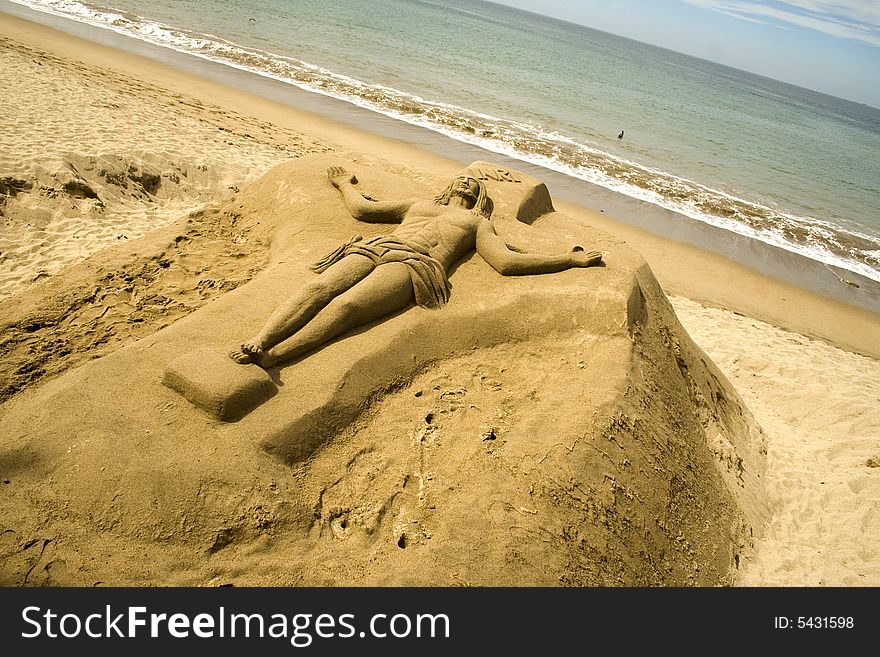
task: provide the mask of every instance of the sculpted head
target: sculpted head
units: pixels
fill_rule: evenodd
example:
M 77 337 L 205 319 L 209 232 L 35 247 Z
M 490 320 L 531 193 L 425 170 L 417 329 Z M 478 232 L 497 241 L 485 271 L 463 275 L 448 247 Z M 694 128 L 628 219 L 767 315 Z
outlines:
M 450 200 L 454 195 L 463 198 L 474 214 L 488 218 L 492 211 L 492 206 L 484 185 L 477 179 L 470 176 L 462 175 L 454 178 L 443 192 L 433 200 L 436 204 L 448 205 Z

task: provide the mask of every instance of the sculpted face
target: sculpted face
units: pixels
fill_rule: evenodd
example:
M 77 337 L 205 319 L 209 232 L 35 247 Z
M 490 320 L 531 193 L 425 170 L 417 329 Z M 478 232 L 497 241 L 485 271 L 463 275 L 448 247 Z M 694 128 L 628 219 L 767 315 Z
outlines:
M 468 202 L 468 207 L 472 207 L 476 204 L 480 191 L 480 187 L 479 183 L 476 179 L 464 176 L 455 179 L 453 185 L 453 193 L 458 196 L 464 199 Z

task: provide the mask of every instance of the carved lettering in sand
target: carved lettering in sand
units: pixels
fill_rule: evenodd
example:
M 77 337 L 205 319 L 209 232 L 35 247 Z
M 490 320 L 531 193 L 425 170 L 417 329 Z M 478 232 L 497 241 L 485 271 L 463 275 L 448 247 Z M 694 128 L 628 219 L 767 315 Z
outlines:
M 480 168 L 475 170 L 476 177 L 481 180 L 487 180 L 489 179 L 501 182 L 521 183 L 521 180 L 514 173 L 509 170 L 499 168 L 491 169 Z

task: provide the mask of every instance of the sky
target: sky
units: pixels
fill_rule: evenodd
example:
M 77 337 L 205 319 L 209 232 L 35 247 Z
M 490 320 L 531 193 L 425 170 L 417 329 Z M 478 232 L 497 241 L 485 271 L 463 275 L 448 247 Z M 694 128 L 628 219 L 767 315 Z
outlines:
M 880 0 L 854 1 L 791 0 L 787 1 L 725 0 L 493 0 L 499 3 L 565 20 L 727 65 L 832 95 L 880 108 Z

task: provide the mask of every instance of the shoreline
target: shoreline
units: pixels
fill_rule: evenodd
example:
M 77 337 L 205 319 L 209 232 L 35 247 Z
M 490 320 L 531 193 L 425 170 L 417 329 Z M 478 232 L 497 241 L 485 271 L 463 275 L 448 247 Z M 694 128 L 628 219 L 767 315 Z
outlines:
M 880 358 L 880 314 L 853 304 L 853 289 L 841 283 L 819 263 L 743 238 L 723 240 L 729 234 L 712 236 L 718 245 L 728 243 L 730 254 L 723 255 L 708 249 L 706 232 L 723 232 L 706 225 L 685 232 L 703 233 L 701 247 L 687 243 L 694 235 L 676 235 L 674 240 L 647 231 L 652 216 L 631 211 L 644 204 L 603 189 L 590 200 L 588 183 L 568 179 L 577 190 L 565 189 L 565 176 L 447 139 L 455 157 L 445 157 L 430 150 L 439 135 L 333 99 L 324 98 L 275 81 L 264 79 L 173 52 L 164 53 L 171 60 L 193 60 L 204 69 L 223 70 L 231 77 L 248 77 L 255 93 L 219 83 L 173 66 L 1 12 L 0 34 L 13 41 L 33 43 L 54 54 L 131 76 L 233 111 L 342 147 L 354 144 L 357 151 L 380 154 L 385 160 L 400 161 L 450 175 L 474 159 L 493 157 L 546 181 L 558 209 L 576 215 L 622 238 L 643 255 L 668 293 L 688 297 L 705 305 L 728 309 L 872 358 Z M 281 92 L 299 101 L 306 97 L 344 107 L 359 121 L 368 115 L 375 120 L 364 129 L 352 127 L 344 117 L 328 117 L 264 97 Z M 836 290 L 848 300 L 834 299 L 777 277 L 781 275 L 789 279 L 806 276 L 811 280 L 824 279 L 825 292 Z M 390 121 L 409 142 L 372 132 L 387 129 Z M 873 306 L 875 293 L 868 282 L 856 291 Z M 156 45 L 134 43 L 138 48 L 161 51 Z M 135 41 L 110 32 L 111 40 Z M 751 265 L 763 262 L 762 271 Z
M 812 223 L 811 210 L 779 210 L 778 225 L 766 235 L 754 237 L 738 220 L 725 228 L 727 211 L 737 216 L 735 208 L 724 206 L 727 184 L 717 181 L 710 185 L 714 204 L 721 203 L 718 212 L 682 214 L 668 203 L 678 200 L 678 191 L 672 191 L 672 199 L 661 197 L 652 201 L 635 188 L 631 194 L 615 187 L 590 184 L 555 159 L 543 163 L 541 155 L 511 152 L 507 147 L 462 135 L 447 137 L 442 124 L 421 126 L 415 117 L 396 117 L 393 109 L 363 107 L 356 92 L 353 98 L 340 97 L 331 79 L 328 89 L 303 82 L 308 91 L 290 79 L 275 80 L 272 68 L 253 70 L 248 63 L 237 64 L 235 58 L 225 62 L 210 55 L 176 50 L 174 44 L 155 45 L 150 38 L 143 39 L 121 32 L 46 13 L 18 9 L 12 4 L 9 9 L 30 19 L 105 45 L 144 56 L 203 78 L 324 116 L 353 128 L 418 145 L 437 155 L 459 161 L 490 160 L 528 172 L 547 182 L 557 197 L 594 210 L 608 212 L 620 220 L 666 238 L 684 241 L 704 250 L 711 250 L 771 276 L 876 313 L 880 312 L 880 272 L 870 269 L 862 260 L 851 260 L 840 254 L 829 259 L 831 251 L 821 255 L 824 236 L 814 245 L 820 253 L 793 236 L 802 229 L 779 218 L 791 212 Z M 676 168 L 674 173 L 656 171 L 662 176 L 679 177 L 688 185 L 704 178 L 703 165 L 695 164 L 687 171 Z M 747 205 L 766 191 L 759 180 L 736 185 L 743 190 L 751 190 L 738 200 Z M 814 187 L 824 175 L 815 173 L 798 176 L 796 187 Z M 802 193 L 789 199 L 795 204 L 809 200 Z M 789 240 L 775 233 L 784 232 L 794 231 Z M 637 168 L 646 166 L 636 158 L 631 164 Z M 677 124 L 664 122 L 663 133 Z M 836 216 L 847 217 L 847 211 L 836 211 Z M 859 287 L 848 285 L 842 278 L 846 277 Z M 777 212 L 761 201 L 767 212 Z M 2 6 L 10 0 L 0 0 Z

